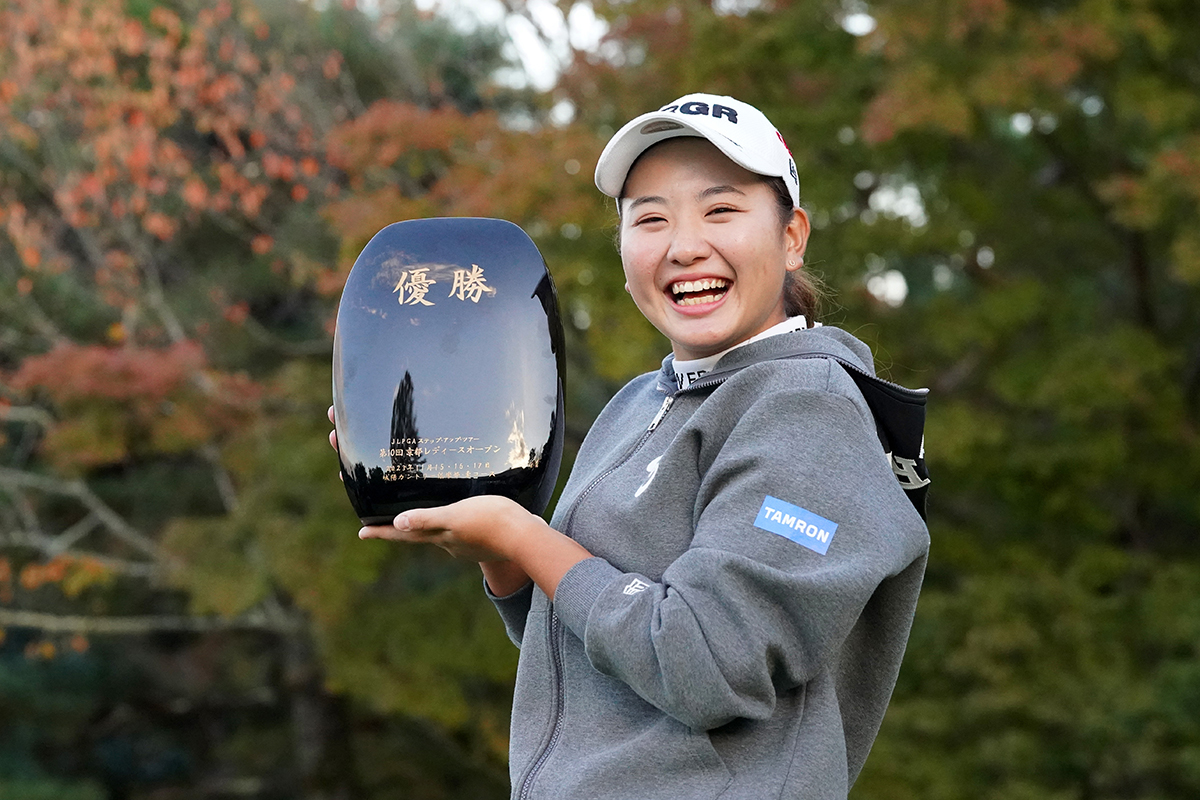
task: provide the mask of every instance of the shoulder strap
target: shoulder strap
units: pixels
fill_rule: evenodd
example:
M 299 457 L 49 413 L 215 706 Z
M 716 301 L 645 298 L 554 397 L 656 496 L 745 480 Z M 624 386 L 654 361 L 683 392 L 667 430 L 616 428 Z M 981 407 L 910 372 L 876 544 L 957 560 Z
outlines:
M 875 420 L 877 434 L 894 472 L 906 494 L 922 518 L 926 519 L 926 501 L 930 479 L 925 464 L 923 434 L 928 389 L 910 389 L 873 376 L 843 357 L 806 343 L 776 358 L 827 358 L 838 362 L 855 382 L 871 410 Z

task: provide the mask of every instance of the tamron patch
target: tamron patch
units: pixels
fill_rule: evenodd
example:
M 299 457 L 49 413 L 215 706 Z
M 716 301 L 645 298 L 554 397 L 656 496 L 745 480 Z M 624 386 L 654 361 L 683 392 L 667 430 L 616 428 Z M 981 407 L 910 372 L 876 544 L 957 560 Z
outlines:
M 758 528 L 783 536 L 822 555 L 826 553 L 837 528 L 837 524 L 812 512 L 768 495 L 764 500 L 754 524 Z

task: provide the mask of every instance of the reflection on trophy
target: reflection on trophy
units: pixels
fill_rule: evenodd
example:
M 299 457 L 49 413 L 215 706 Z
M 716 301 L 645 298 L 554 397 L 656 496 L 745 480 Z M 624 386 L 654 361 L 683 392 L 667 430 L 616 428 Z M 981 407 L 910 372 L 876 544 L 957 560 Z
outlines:
M 438 218 L 395 223 L 378 232 L 360 254 L 347 280 L 338 313 L 334 347 L 333 398 L 342 474 L 353 507 L 364 524 L 386 523 L 405 509 L 445 504 L 481 493 L 508 496 L 536 514 L 547 506 L 560 466 L 563 434 L 563 337 L 554 288 L 542 257 L 530 239 L 516 225 L 496 219 Z

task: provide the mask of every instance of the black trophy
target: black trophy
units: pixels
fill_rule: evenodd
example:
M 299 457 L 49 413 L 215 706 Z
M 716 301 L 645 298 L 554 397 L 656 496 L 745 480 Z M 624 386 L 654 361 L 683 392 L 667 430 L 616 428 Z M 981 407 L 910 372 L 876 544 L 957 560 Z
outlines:
M 537 515 L 545 509 L 553 491 L 561 460 L 563 436 L 564 370 L 563 332 L 553 284 L 538 248 L 518 226 L 504 220 L 480 218 L 432 218 L 393 223 L 374 235 L 357 259 L 345 284 L 337 316 L 333 361 L 333 402 L 341 471 L 351 503 L 363 524 L 387 524 L 402 510 L 448 504 L 480 493 L 507 496 Z

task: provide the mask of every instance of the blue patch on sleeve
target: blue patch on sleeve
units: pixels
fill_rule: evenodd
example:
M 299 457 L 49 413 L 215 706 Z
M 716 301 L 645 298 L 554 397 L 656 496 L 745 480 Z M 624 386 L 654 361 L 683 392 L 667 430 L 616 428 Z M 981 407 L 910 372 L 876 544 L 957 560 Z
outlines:
M 758 528 L 783 536 L 822 555 L 826 553 L 830 542 L 836 532 L 837 524 L 812 512 L 768 495 L 764 500 L 754 524 Z

